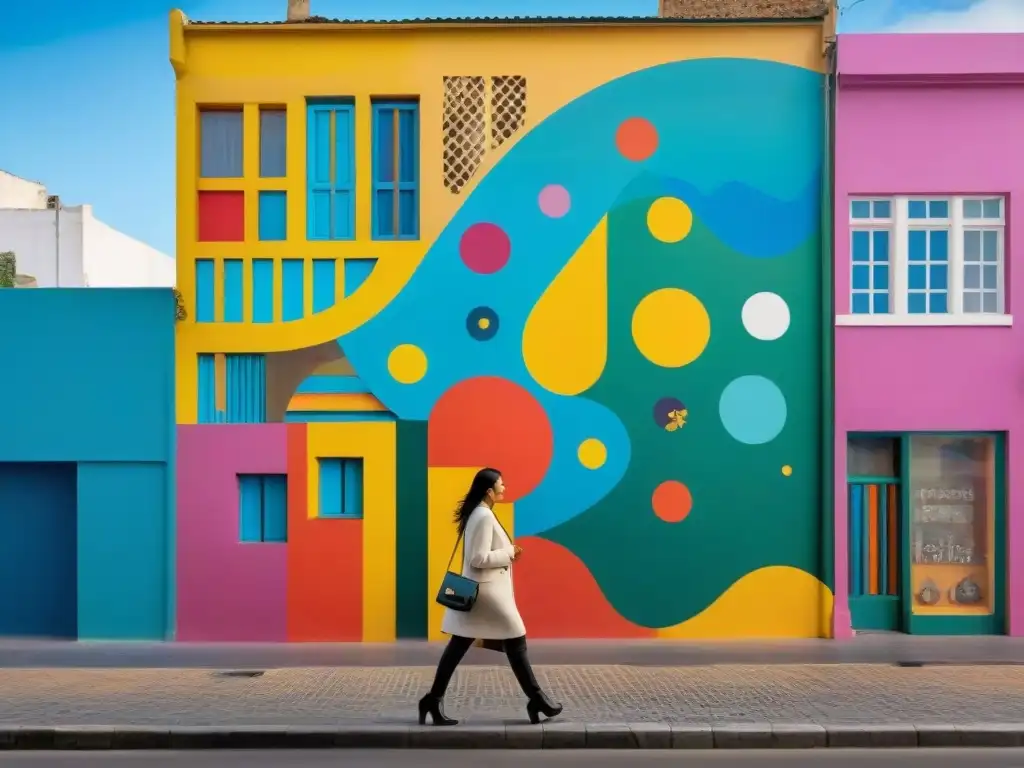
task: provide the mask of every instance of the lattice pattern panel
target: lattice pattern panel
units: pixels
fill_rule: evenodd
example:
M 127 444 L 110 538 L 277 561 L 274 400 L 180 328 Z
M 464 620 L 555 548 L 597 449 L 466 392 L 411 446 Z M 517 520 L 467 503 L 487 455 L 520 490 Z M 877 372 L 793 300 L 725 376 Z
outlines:
M 527 82 L 524 76 L 496 76 L 491 79 L 491 148 L 498 148 L 524 126 L 527 106 Z
M 485 127 L 486 117 L 485 113 L 486 81 L 484 77 L 472 76 L 443 77 L 444 89 L 443 135 L 443 171 L 445 187 L 453 194 L 459 194 L 472 178 L 482 162 L 486 144 Z

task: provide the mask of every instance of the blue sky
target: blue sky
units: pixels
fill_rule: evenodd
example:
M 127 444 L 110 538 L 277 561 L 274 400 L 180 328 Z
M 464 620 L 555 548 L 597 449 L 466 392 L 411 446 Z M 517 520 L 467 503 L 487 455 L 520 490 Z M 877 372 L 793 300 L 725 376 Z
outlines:
M 44 183 L 67 204 L 92 203 L 97 216 L 111 225 L 173 256 L 174 250 L 174 163 L 173 76 L 167 54 L 167 14 L 172 5 L 165 0 L 49 0 L 40 3 L 8 2 L 0 24 L 0 169 Z M 314 14 L 350 18 L 396 18 L 416 16 L 505 15 L 647 15 L 656 13 L 657 0 L 312 0 Z M 1012 16 L 1014 25 L 1024 16 L 1024 0 L 841 0 L 849 9 L 841 18 L 841 31 L 876 31 L 891 28 L 978 28 L 979 11 L 984 25 L 1001 25 Z M 182 0 L 177 6 L 196 19 L 271 20 L 283 18 L 287 0 Z

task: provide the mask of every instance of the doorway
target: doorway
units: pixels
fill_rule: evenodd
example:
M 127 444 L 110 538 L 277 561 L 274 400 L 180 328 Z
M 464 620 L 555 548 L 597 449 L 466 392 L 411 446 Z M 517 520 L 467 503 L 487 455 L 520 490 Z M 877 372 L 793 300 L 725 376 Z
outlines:
M 0 463 L 0 636 L 76 639 L 77 633 L 77 465 L 73 463 Z

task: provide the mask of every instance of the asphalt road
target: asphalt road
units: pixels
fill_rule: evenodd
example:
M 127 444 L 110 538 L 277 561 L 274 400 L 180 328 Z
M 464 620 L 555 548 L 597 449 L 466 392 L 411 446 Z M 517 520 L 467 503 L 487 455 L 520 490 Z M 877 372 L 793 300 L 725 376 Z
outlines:
M 491 752 L 426 750 L 368 751 L 335 750 L 327 751 L 262 751 L 120 752 L 0 753 L 0 767 L 5 768 L 213 768 L 335 768 L 340 765 L 350 768 L 467 768 L 485 765 L 489 768 L 521 768 L 525 764 L 547 768 L 655 768 L 684 765 L 688 768 L 725 768 L 751 766 L 766 768 L 878 768 L 962 768 L 965 764 L 977 768 L 1024 768 L 1024 749 L 971 749 L 845 750 L 829 749 L 798 751 L 784 750 L 762 751 L 590 751 L 580 750 L 529 752 L 512 750 Z

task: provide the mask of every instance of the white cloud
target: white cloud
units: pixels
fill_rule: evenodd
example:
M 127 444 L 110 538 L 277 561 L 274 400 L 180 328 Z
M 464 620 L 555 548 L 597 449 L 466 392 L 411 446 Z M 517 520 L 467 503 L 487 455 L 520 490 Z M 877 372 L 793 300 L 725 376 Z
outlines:
M 1024 32 L 1024 0 L 979 0 L 968 8 L 956 11 L 937 11 L 918 13 L 905 17 L 885 31 L 920 33 L 943 33 L 968 32 L 981 33 L 1004 32 Z

